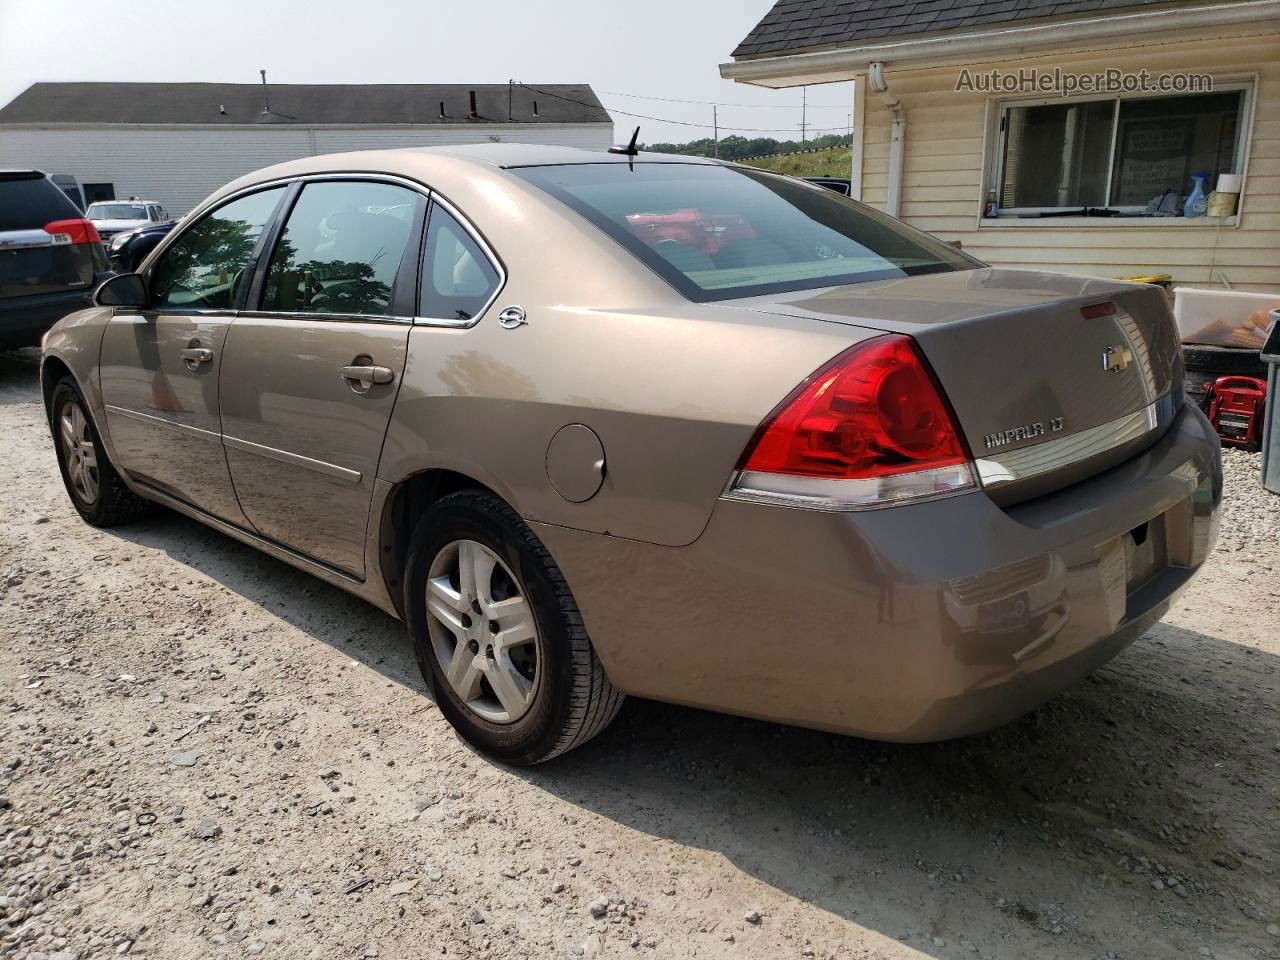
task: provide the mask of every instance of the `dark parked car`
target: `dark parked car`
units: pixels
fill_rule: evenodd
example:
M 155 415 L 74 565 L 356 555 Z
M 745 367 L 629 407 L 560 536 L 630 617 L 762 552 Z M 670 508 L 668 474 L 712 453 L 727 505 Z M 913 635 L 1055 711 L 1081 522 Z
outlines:
M 826 187 L 837 192 L 844 196 L 850 196 L 851 190 L 851 183 L 849 179 L 838 178 L 834 177 L 806 177 L 804 179 L 811 183 Z
M 108 244 L 108 255 L 112 269 L 121 273 L 134 272 L 145 258 L 175 226 L 175 222 L 171 221 L 137 228 L 115 235 Z
M 107 258 L 96 229 L 58 186 L 44 173 L 31 170 L 0 170 L 0 350 L 38 344 L 43 333 L 64 315 L 92 304 L 92 290 L 109 275 Z

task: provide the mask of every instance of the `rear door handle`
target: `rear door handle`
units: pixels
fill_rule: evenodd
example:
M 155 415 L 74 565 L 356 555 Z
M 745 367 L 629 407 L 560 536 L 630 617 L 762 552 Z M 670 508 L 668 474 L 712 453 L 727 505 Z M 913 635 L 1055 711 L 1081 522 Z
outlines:
M 191 347 L 180 350 L 180 357 L 189 365 L 201 364 L 209 362 L 213 359 L 213 352 L 210 348 L 196 347 Z
M 394 381 L 394 371 L 384 366 L 372 365 L 349 365 L 341 368 L 341 377 L 355 387 L 366 390 L 373 384 L 388 384 Z

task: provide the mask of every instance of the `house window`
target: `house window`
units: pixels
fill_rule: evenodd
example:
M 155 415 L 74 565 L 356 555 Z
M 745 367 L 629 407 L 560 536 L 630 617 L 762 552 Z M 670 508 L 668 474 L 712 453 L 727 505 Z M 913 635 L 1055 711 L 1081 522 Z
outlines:
M 1032 104 L 1009 103 L 1001 106 L 997 193 L 1002 216 L 1072 214 L 1095 216 L 1156 215 L 1161 210 L 1182 214 L 1182 199 L 1193 191 L 1193 174 L 1208 173 L 1204 190 L 1211 191 L 1219 174 L 1241 172 L 1244 89 L 1204 94 L 1157 97 L 1058 101 Z

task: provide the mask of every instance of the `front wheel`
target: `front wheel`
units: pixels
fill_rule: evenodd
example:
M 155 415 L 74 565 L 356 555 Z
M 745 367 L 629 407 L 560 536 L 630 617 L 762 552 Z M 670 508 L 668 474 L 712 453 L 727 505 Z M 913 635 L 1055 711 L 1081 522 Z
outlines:
M 74 381 L 66 376 L 55 386 L 50 407 L 50 419 L 60 471 L 72 504 L 84 520 L 94 526 L 108 527 L 140 519 L 149 511 L 150 503 L 129 490 L 111 463 L 86 407 L 84 399 Z
M 623 697 L 610 683 L 584 629 L 581 616 L 563 575 L 541 542 L 508 504 L 485 490 L 464 490 L 442 498 L 424 514 L 413 533 L 406 570 L 404 608 L 419 667 L 444 716 L 470 744 L 504 762 L 526 766 L 542 762 L 584 743 L 604 729 L 620 709 Z

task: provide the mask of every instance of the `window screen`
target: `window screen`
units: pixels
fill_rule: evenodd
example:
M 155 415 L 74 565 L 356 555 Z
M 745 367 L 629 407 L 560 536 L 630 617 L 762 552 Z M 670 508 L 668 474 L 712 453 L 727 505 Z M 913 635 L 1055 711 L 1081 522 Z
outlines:
M 271 260 L 261 309 L 269 311 L 363 315 L 384 315 L 390 312 L 393 287 L 408 241 L 418 194 L 406 188 L 384 183 L 353 181 L 326 181 L 306 184 L 292 210 Z
M 1236 172 L 1243 91 L 1148 98 L 1112 99 L 1031 106 L 1009 106 L 1004 113 L 1004 154 L 1001 160 L 1000 207 L 1024 209 L 1118 208 L 1130 214 L 1153 210 L 1167 193 L 1183 198 L 1193 190 L 1193 174 L 1208 174 L 1206 189 L 1212 189 L 1218 174 Z
M 421 302 L 419 313 L 422 317 L 454 321 L 468 321 L 477 317 L 495 293 L 500 281 L 497 271 L 466 230 L 440 204 L 434 204 L 431 212 L 424 256 Z

